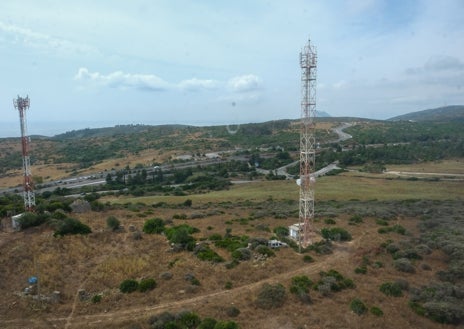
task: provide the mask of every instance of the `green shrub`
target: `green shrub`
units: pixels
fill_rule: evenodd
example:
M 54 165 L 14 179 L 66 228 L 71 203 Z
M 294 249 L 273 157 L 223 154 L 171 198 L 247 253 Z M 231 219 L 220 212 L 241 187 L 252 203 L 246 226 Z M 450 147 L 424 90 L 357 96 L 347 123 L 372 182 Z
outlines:
M 355 314 L 360 315 L 364 314 L 368 310 L 366 306 L 360 299 L 356 298 L 352 300 L 350 304 L 350 308 Z
M 353 280 L 345 277 L 335 270 L 332 269 L 327 272 L 321 271 L 320 273 L 321 279 L 314 285 L 314 289 L 318 290 L 320 292 L 324 295 L 328 295 L 331 292 L 337 292 L 349 288 L 354 288 L 355 286 Z
M 363 220 L 361 216 L 359 215 L 356 215 L 352 216 L 349 220 L 349 224 L 352 225 L 363 223 Z
M 273 232 L 279 237 L 284 237 L 289 235 L 289 231 L 288 227 L 283 226 L 279 226 L 275 228 L 274 228 Z
M 395 225 L 391 227 L 383 227 L 378 229 L 378 233 L 383 234 L 392 232 L 404 235 L 406 234 L 406 230 L 403 226 L 399 225 Z
M 164 231 L 165 225 L 164 221 L 160 218 L 153 218 L 146 221 L 145 222 L 143 228 L 143 232 L 147 233 L 148 234 L 160 234 Z
M 303 275 L 302 276 L 298 276 L 292 277 L 291 281 L 290 292 L 294 294 L 298 294 L 301 291 L 308 293 L 310 288 L 312 285 L 312 281 L 307 276 Z
M 180 226 L 173 227 L 165 230 L 166 235 L 170 242 L 178 245 L 183 249 L 192 251 L 195 246 L 195 238 L 189 234 L 200 231 L 196 228 L 194 228 L 187 225 L 178 225 Z
M 122 282 L 121 283 L 119 287 L 120 291 L 124 293 L 130 293 L 138 290 L 139 284 L 136 280 L 131 279 L 127 279 Z
M 355 268 L 354 272 L 357 274 L 366 274 L 367 272 L 367 266 L 364 265 L 356 268 Z
M 342 228 L 336 227 L 332 227 L 334 228 L 323 228 L 321 231 L 322 237 L 327 240 L 340 241 L 349 241 L 353 238 L 349 232 Z
M 97 295 L 93 295 L 91 299 L 91 302 L 95 304 L 96 303 L 97 303 L 101 302 L 102 298 L 102 295 L 100 294 L 95 294 Z
M 212 318 L 204 318 L 197 328 L 198 329 L 214 329 L 216 324 L 217 324 L 217 320 Z
M 42 214 L 36 214 L 29 212 L 27 212 L 22 214 L 18 221 L 19 224 L 21 229 L 27 229 L 27 228 L 41 225 L 46 222 L 49 217 L 48 215 Z
M 151 290 L 153 290 L 157 285 L 156 281 L 152 278 L 147 278 L 141 280 L 138 286 L 138 290 L 141 292 L 145 292 Z
M 255 248 L 255 251 L 258 253 L 266 256 L 269 257 L 275 256 L 275 254 L 269 247 L 262 245 L 260 245 Z
M 410 273 L 415 273 L 415 268 L 412 264 L 410 260 L 406 258 L 399 258 L 394 261 L 394 266 L 398 271 Z
M 314 260 L 312 256 L 308 255 L 304 255 L 303 257 L 303 261 L 306 263 L 310 263 L 314 262 Z
M 335 225 L 336 223 L 336 221 L 335 220 L 331 218 L 326 218 L 328 219 L 324 219 L 324 223 L 327 225 Z
M 376 222 L 377 225 L 383 226 L 387 226 L 390 224 L 385 220 L 381 219 L 377 219 Z
M 113 231 L 115 231 L 119 229 L 120 225 L 120 221 L 114 216 L 110 216 L 106 218 L 107 227 Z
M 311 301 L 310 294 L 309 296 L 309 291 L 312 285 L 312 281 L 306 276 L 302 275 L 303 276 L 298 276 L 292 277 L 291 281 L 290 292 L 298 297 L 302 302 L 306 303 L 310 303 Z
M 402 288 L 401 287 L 398 283 L 394 282 L 393 283 L 389 282 L 385 282 L 387 283 L 383 283 L 379 288 L 379 290 L 383 293 L 388 296 L 399 297 L 403 296 Z
M 238 248 L 232 252 L 232 259 L 238 261 L 245 261 L 250 260 L 252 255 L 251 251 L 247 248 Z
M 199 259 L 205 261 L 210 261 L 214 263 L 219 263 L 224 261 L 225 260 L 208 246 L 206 245 L 202 245 L 197 251 L 197 246 L 194 250 L 194 252 Z
M 372 314 L 379 317 L 382 316 L 383 316 L 384 313 L 383 312 L 379 307 L 373 306 L 370 310 L 371 314 Z
M 270 309 L 277 308 L 283 305 L 286 299 L 286 294 L 284 286 L 280 284 L 271 285 L 265 282 L 262 286 L 258 294 L 257 298 L 255 302 L 257 307 L 264 309 Z
M 65 218 L 64 220 L 57 223 L 58 229 L 54 232 L 54 236 L 63 236 L 69 234 L 80 234 L 85 235 L 91 233 L 91 231 L 90 227 L 82 223 L 78 220 L 73 218 Z
M 233 321 L 219 321 L 215 324 L 214 329 L 237 329 L 240 327 Z
M 231 281 L 227 281 L 225 284 L 224 288 L 228 290 L 232 289 L 233 285 Z
M 186 311 L 177 315 L 177 319 L 176 324 L 177 324 L 179 328 L 185 328 L 190 329 L 197 328 L 197 327 L 201 322 L 201 320 L 197 313 Z

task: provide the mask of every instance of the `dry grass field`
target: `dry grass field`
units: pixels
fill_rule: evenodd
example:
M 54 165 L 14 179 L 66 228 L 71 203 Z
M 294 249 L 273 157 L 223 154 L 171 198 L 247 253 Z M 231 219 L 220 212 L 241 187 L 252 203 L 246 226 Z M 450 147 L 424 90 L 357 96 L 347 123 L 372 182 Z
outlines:
M 229 228 L 232 235 L 271 238 L 274 227 L 290 225 L 298 221 L 298 187 L 293 181 L 259 181 L 234 185 L 228 190 L 188 196 L 124 197 L 106 196 L 99 201 L 115 205 L 110 210 L 71 215 L 91 227 L 93 232 L 86 236 L 53 237 L 53 231 L 45 226 L 14 233 L 0 233 L 0 293 L 0 328 L 99 328 L 149 328 L 148 317 L 164 311 L 177 312 L 184 309 L 193 310 L 201 316 L 234 321 L 244 328 L 452 328 L 452 325 L 442 325 L 417 315 L 407 305 L 409 296 L 389 297 L 378 291 L 382 283 L 401 278 L 416 286 L 427 283 L 446 267 L 446 258 L 438 249 L 415 263 L 416 273 L 400 273 L 394 268 L 391 256 L 379 246 L 388 239 L 399 242 L 418 236 L 418 217 L 399 216 L 390 220 L 390 225 L 399 224 L 408 229 L 407 237 L 394 233 L 378 234 L 377 216 L 366 216 L 358 225 L 350 225 L 349 220 L 353 215 L 346 206 L 358 202 L 371 202 L 373 207 L 410 199 L 431 200 L 452 200 L 454 206 L 462 205 L 464 194 L 463 181 L 412 181 L 401 179 L 384 179 L 380 176 L 363 177 L 349 172 L 341 175 L 322 177 L 317 182 L 316 203 L 335 202 L 339 210 L 333 217 L 337 226 L 348 230 L 353 237 L 353 241 L 335 243 L 332 255 L 321 255 L 309 252 L 316 262 L 304 263 L 302 255 L 289 248 L 275 250 L 276 256 L 261 260 L 244 261 L 228 270 L 223 263 L 216 264 L 199 260 L 191 251 L 173 252 L 166 238 L 161 235 L 142 234 L 142 239 L 136 240 L 131 228 L 141 231 L 146 219 L 157 217 L 172 221 L 174 225 L 185 223 L 198 228 L 201 232 L 193 234 L 198 241 L 217 233 L 223 235 Z M 306 275 L 314 281 L 319 280 L 319 272 L 334 269 L 354 281 L 356 287 L 324 296 L 317 291 L 310 291 L 312 304 L 304 304 L 288 291 L 292 276 Z M 264 282 L 282 284 L 287 288 L 287 299 L 282 307 L 270 311 L 256 307 L 255 302 L 259 290 Z M 27 278 L 32 275 L 39 276 L 41 293 L 48 296 L 54 291 L 61 291 L 61 301 L 56 304 L 39 301 L 17 295 L 27 286 Z M 118 290 L 120 282 L 129 279 L 155 278 L 157 286 L 153 291 L 124 294 Z M 369 313 L 359 316 L 350 311 L 349 303 L 354 298 L 359 298 L 369 307 L 376 306 L 381 308 L 384 314 L 380 318 Z M 106 227 L 107 216 L 117 216 L 124 228 L 119 232 L 113 232 Z M 379 261 L 383 267 L 368 266 L 368 274 L 358 274 L 354 272 L 366 258 L 372 264 Z M 230 252 L 210 244 L 212 248 L 227 261 L 231 260 Z M 326 226 L 323 216 L 317 214 L 314 225 L 317 231 Z M 231 305 L 241 310 L 237 317 L 230 317 L 226 311 Z M 201 285 L 193 285 L 184 279 L 187 274 L 193 274 Z M 101 302 L 93 303 L 90 297 L 102 294 Z M 186 199 L 192 200 L 192 207 L 183 206 Z M 165 272 L 172 274 L 172 279 L 162 279 Z M 84 298 L 79 298 L 80 289 L 86 290 Z M 427 264 L 432 270 L 423 270 L 421 264 Z M 162 207 L 152 207 L 161 202 L 167 203 Z

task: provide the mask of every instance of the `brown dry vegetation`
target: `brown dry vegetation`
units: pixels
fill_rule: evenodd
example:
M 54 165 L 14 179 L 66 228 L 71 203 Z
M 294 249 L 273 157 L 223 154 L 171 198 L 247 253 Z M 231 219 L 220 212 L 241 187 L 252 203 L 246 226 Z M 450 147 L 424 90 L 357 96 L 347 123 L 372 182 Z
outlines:
M 338 226 L 346 229 L 353 235 L 353 242 L 335 244 L 333 255 L 320 255 L 310 252 L 316 262 L 308 264 L 303 262 L 301 255 L 286 247 L 276 251 L 276 256 L 263 261 L 246 261 L 229 270 L 224 265 L 200 261 L 190 252 L 172 252 L 165 236 L 142 234 L 142 240 L 134 240 L 128 226 L 132 225 L 141 231 L 146 219 L 156 217 L 171 220 L 176 213 L 199 218 L 183 220 L 173 219 L 174 224 L 186 223 L 201 230 L 195 234 L 196 239 L 206 238 L 214 233 L 224 234 L 229 227 L 233 235 L 242 236 L 272 237 L 272 233 L 263 229 L 289 225 L 297 221 L 298 189 L 294 182 L 285 181 L 257 182 L 235 186 L 229 190 L 181 197 L 166 196 L 137 198 L 107 197 L 102 201 L 120 205 L 111 210 L 72 215 L 91 227 L 93 232 L 87 236 L 68 236 L 57 238 L 52 236 L 53 231 L 46 227 L 31 229 L 19 233 L 0 233 L 0 293 L 0 323 L 2 328 L 129 328 L 137 323 L 140 328 L 149 328 L 147 320 L 151 315 L 165 311 L 194 310 L 201 316 L 229 319 L 224 309 L 232 305 L 241 311 L 234 320 L 243 328 L 450 328 L 415 314 L 407 305 L 408 297 L 388 297 L 379 292 L 378 287 L 384 282 L 402 278 L 414 285 L 426 284 L 441 270 L 446 267 L 446 257 L 438 250 L 416 262 L 416 274 L 397 272 L 390 255 L 379 246 L 388 239 L 399 241 L 407 238 L 395 233 L 377 234 L 376 216 L 366 216 L 361 224 L 349 226 L 348 219 L 354 214 L 349 209 L 350 199 L 389 201 L 408 199 L 440 200 L 455 199 L 455 205 L 462 204 L 463 196 L 462 182 L 440 182 L 389 180 L 346 175 L 325 177 L 317 181 L 317 202 L 339 201 L 340 208 L 335 218 Z M 312 305 L 304 304 L 289 293 L 285 305 L 276 310 L 263 310 L 256 307 L 254 301 L 263 282 L 283 284 L 288 289 L 291 278 L 296 275 L 306 275 L 316 282 L 320 271 L 334 269 L 354 280 L 357 287 L 323 297 L 318 291 L 311 291 Z M 39 275 L 41 293 L 49 294 L 55 290 L 61 291 L 62 299 L 59 304 L 40 303 L 17 295 L 27 284 L 27 278 L 32 275 Z M 120 282 L 129 279 L 155 278 L 158 283 L 157 289 L 144 293 L 123 294 L 118 289 Z M 385 315 L 379 318 L 371 314 L 359 316 L 350 311 L 349 304 L 354 297 L 362 299 L 369 307 L 378 305 Z M 390 222 L 404 226 L 413 237 L 418 235 L 418 217 L 399 216 Z M 380 268 L 368 267 L 368 274 L 355 274 L 354 270 L 366 258 L 372 262 L 379 261 L 385 265 Z M 122 232 L 113 232 L 106 227 L 106 218 L 112 215 L 119 219 L 124 227 Z M 80 301 L 77 295 L 79 289 L 83 289 L 91 295 L 102 294 L 102 302 Z M 200 281 L 201 286 L 193 286 L 183 277 L 190 272 Z M 325 227 L 324 217 L 318 216 L 315 223 L 316 230 Z M 210 246 L 227 260 L 231 259 L 230 252 Z M 164 272 L 172 272 L 172 279 L 166 280 L 159 277 Z M 164 201 L 170 206 L 154 208 L 150 205 Z M 186 198 L 193 201 L 193 207 L 182 206 Z M 433 269 L 429 271 L 420 269 L 423 262 Z M 232 282 L 232 289 L 224 289 L 227 282 Z

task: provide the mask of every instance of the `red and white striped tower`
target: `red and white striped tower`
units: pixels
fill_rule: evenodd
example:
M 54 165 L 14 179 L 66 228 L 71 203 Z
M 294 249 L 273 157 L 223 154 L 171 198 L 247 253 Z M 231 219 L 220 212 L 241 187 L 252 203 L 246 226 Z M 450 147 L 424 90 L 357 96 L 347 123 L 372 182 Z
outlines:
M 25 110 L 29 109 L 30 102 L 29 97 L 23 98 L 18 96 L 13 102 L 15 107 L 19 112 L 20 117 L 21 135 L 22 148 L 23 168 L 24 179 L 23 186 L 24 192 L 23 190 L 24 203 L 25 211 L 33 211 L 35 207 L 35 195 L 33 189 L 33 183 L 32 176 L 30 168 L 29 145 L 30 138 L 27 135 L 27 130 Z
M 310 236 L 313 232 L 312 224 L 314 217 L 314 192 L 315 178 L 311 176 L 315 170 L 315 148 L 316 150 L 315 133 L 316 101 L 316 79 L 317 57 L 315 48 L 309 41 L 300 54 L 300 65 L 302 70 L 301 81 L 302 85 L 301 90 L 302 94 L 301 105 L 300 155 L 300 178 L 299 182 L 300 188 L 299 215 L 300 220 L 299 229 L 299 239 L 300 247 L 305 247 L 311 243 Z

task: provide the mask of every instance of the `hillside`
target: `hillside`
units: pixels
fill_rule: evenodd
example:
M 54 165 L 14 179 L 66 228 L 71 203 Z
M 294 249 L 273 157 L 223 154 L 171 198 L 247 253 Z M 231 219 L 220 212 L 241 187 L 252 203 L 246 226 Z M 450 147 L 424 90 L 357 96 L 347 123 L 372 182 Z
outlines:
M 193 311 L 201 317 L 234 322 L 242 328 L 291 328 L 310 327 L 339 328 L 341 323 L 350 328 L 437 328 L 437 322 L 418 314 L 408 304 L 411 299 L 421 306 L 434 300 L 429 296 L 421 297 L 422 289 L 438 289 L 450 301 L 440 307 L 450 315 L 445 321 L 461 321 L 458 306 L 463 302 L 448 294 L 453 285 L 439 280 L 437 275 L 444 273 L 460 282 L 459 276 L 462 270 L 451 254 L 463 251 L 458 233 L 464 229 L 456 219 L 464 215 L 459 182 L 433 182 L 343 176 L 322 178 L 318 184 L 317 215 L 314 226 L 318 233 L 313 240 L 320 241 L 320 232 L 327 229 L 346 230 L 352 240 L 318 244 L 302 255 L 291 248 L 276 249 L 266 257 L 259 256 L 258 248 L 251 252 L 251 258 L 235 258 L 233 251 L 258 238 L 267 240 L 297 220 L 298 196 L 296 185 L 292 181 L 262 182 L 237 186 L 225 191 L 188 196 L 192 202 L 186 203 L 186 196 L 130 198 L 110 195 L 103 198 L 104 210 L 70 214 L 90 227 L 91 234 L 54 237 L 53 223 L 15 233 L 1 233 L 0 238 L 2 270 L 0 274 L 0 322 L 5 329 L 33 327 L 37 329 L 54 327 L 67 328 L 127 328 L 152 329 L 158 316 L 164 312 L 175 314 L 185 310 Z M 144 233 L 145 222 L 153 218 L 161 218 L 169 230 L 184 224 L 197 229 L 192 235 L 199 245 L 207 249 L 173 250 L 166 235 Z M 40 277 L 42 296 L 51 296 L 54 290 L 60 292 L 60 303 L 42 302 L 21 294 L 31 274 Z M 151 278 L 158 282 L 153 290 L 122 293 L 119 286 L 126 279 L 141 280 Z M 295 277 L 307 277 L 315 284 L 306 294 L 292 293 L 290 289 Z M 284 287 L 284 303 L 266 305 L 279 295 L 261 295 L 266 283 Z M 378 290 L 380 286 L 394 281 L 399 288 L 399 298 Z M 368 308 L 366 313 L 358 315 L 349 307 L 354 299 L 359 299 Z M 109 216 L 119 219 L 122 227 L 114 232 L 107 224 Z M 342 191 L 355 190 L 357 200 Z M 325 280 L 321 273 L 332 273 Z M 440 328 L 454 328 L 451 324 Z M 204 255 L 198 250 L 209 250 Z M 221 259 L 211 258 L 216 253 Z
M 464 121 L 464 105 L 455 105 L 453 106 L 448 106 L 414 112 L 398 116 L 388 119 L 390 121 L 408 120 L 420 122 L 425 121 L 445 122 L 446 121 Z
M 33 173 L 44 180 L 57 179 L 53 186 L 36 195 L 37 213 L 22 218 L 23 232 L 12 232 L 10 215 L 24 211 L 21 195 L 9 193 L 0 196 L 0 249 L 0 295 L 0 325 L 6 329 L 29 328 L 116 328 L 139 329 L 176 328 L 339 328 L 341 323 L 348 328 L 457 328 L 464 323 L 463 273 L 464 225 L 462 153 L 463 131 L 459 122 L 393 122 L 358 120 L 342 125 L 352 137 L 334 142 L 339 136 L 332 129 L 341 123 L 331 118 L 318 124 L 317 168 L 337 162 L 343 169 L 317 179 L 313 243 L 303 254 L 289 237 L 288 226 L 299 221 L 298 188 L 293 178 L 298 175 L 298 121 L 284 120 L 236 127 L 140 126 L 122 128 L 70 132 L 60 138 L 34 141 Z M 19 146 L 12 138 L 1 143 L 3 160 L 14 159 Z M 77 177 L 84 186 L 72 189 L 57 177 Z M 0 176 L 2 182 L 20 182 L 20 170 Z M 32 275 L 40 279 L 40 295 L 33 288 L 25 290 Z M 285 241 L 290 247 L 275 249 L 267 247 L 270 239 Z M 90 172 L 105 183 L 101 186 L 84 178 Z M 209 159 L 204 153 L 223 151 L 221 158 Z M 276 168 L 287 166 L 289 176 L 281 175 Z M 206 325 L 218 321 L 218 326 Z

